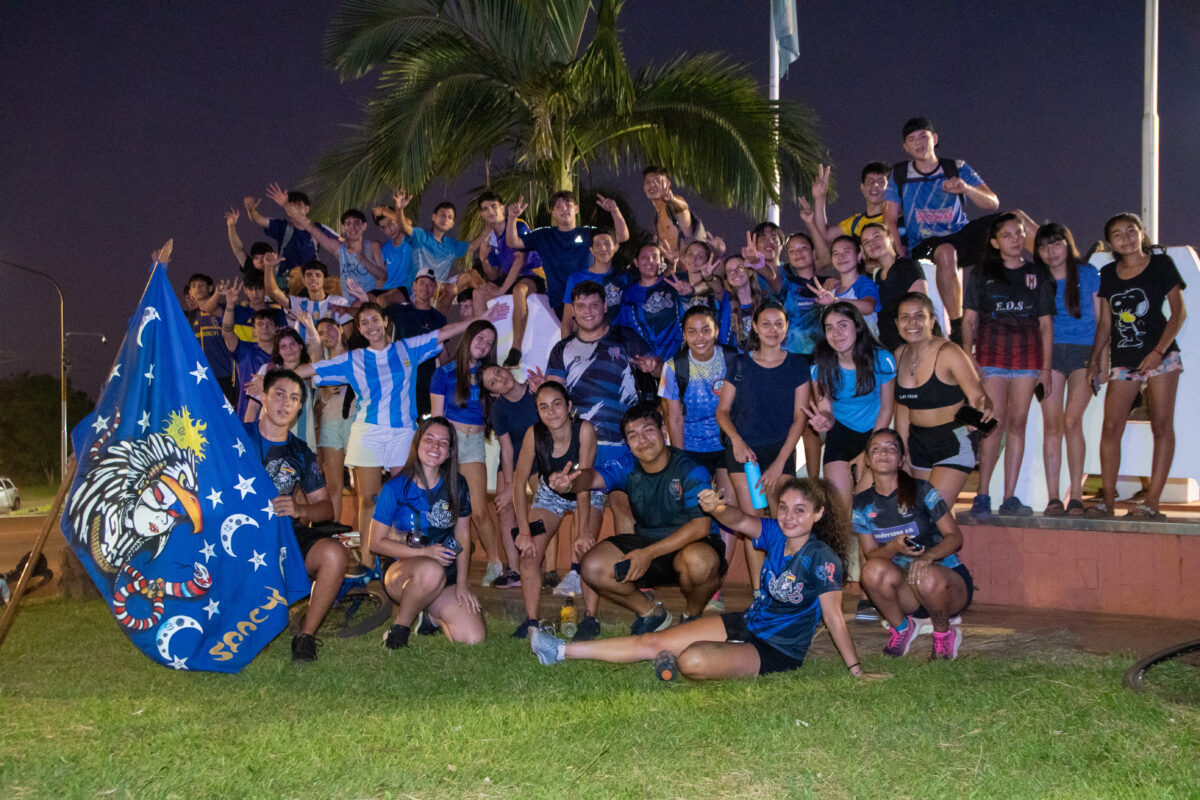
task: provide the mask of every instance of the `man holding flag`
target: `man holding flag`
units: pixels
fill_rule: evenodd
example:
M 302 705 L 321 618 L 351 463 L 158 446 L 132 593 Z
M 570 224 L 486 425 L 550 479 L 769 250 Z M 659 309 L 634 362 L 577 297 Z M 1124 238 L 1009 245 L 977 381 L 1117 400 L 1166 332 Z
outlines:
M 113 612 L 121 630 L 151 659 L 174 669 L 238 672 L 288 624 L 288 605 L 308 594 L 308 577 L 294 533 L 281 514 L 297 508 L 272 498 L 278 493 L 263 467 L 263 454 L 253 452 L 246 431 L 222 393 L 165 276 L 170 242 L 156 255 L 152 274 L 95 409 L 72 433 L 78 467 L 62 518 L 62 532 Z

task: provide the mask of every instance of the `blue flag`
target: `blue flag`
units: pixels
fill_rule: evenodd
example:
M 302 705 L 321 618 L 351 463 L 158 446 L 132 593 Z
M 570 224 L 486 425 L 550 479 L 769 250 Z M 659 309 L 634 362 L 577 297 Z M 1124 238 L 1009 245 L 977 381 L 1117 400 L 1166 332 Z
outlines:
M 177 669 L 237 672 L 288 625 L 288 605 L 309 593 L 309 581 L 289 519 L 276 517 L 270 502 L 278 493 L 212 373 L 171 288 L 164 264 L 156 264 L 95 410 L 74 429 L 72 439 L 78 468 L 62 518 L 62 532 L 114 613 L 121 629 L 153 661 Z
M 779 55 L 780 73 L 781 77 L 786 75 L 789 65 L 799 57 L 798 12 L 796 0 L 771 0 L 771 11 L 775 37 Z

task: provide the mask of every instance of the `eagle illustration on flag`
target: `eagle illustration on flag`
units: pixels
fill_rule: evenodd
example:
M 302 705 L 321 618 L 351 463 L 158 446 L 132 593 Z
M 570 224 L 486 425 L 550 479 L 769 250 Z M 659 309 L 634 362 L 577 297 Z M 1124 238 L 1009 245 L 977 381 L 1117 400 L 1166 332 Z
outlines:
M 175 669 L 237 672 L 288 624 L 288 606 L 309 593 L 309 581 L 289 519 L 277 518 L 270 502 L 278 493 L 214 377 L 168 282 L 166 264 L 157 262 L 95 409 L 71 433 L 78 467 L 62 517 L 62 532 L 110 607 L 122 631 L 152 660 Z

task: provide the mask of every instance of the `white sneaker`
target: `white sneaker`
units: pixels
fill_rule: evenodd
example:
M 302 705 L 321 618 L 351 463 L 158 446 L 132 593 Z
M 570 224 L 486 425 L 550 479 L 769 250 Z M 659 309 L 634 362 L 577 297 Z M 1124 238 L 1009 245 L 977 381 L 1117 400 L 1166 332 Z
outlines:
M 494 582 L 504 571 L 503 565 L 499 563 L 489 563 L 481 582 L 482 587 L 490 587 Z
M 581 594 L 581 580 L 580 576 L 576 570 L 571 569 L 553 589 L 552 594 L 556 596 L 577 596 Z

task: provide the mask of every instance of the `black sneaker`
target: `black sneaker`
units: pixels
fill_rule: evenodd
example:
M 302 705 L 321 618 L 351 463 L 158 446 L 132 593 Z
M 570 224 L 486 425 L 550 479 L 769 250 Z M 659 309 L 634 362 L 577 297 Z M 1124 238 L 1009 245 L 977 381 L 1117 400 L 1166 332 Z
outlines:
M 416 623 L 416 631 L 418 635 L 425 636 L 435 635 L 440 632 L 440 628 L 432 619 L 428 613 L 423 611 L 419 613 Z
M 855 620 L 866 621 L 878 621 L 880 617 L 879 613 L 867 597 L 863 597 L 858 603 L 855 616 Z
M 573 642 L 581 642 L 594 640 L 600 636 L 600 623 L 597 617 L 593 616 L 585 616 L 578 624 L 576 632 L 572 639 Z
M 669 626 L 672 620 L 671 615 L 661 603 L 657 603 L 648 614 L 638 616 L 631 627 L 631 635 L 639 635 L 659 631 Z
M 292 642 L 292 659 L 293 663 L 302 663 L 315 662 L 317 659 L 317 648 L 321 643 L 314 635 L 302 633 L 294 635 Z
M 383 637 L 383 646 L 389 650 L 396 650 L 402 648 L 407 647 L 410 634 L 410 627 L 397 624 L 393 624 L 385 633 Z
M 519 366 L 522 356 L 522 351 L 515 347 L 511 347 L 502 365 L 507 368 L 513 368 Z
M 512 638 L 521 639 L 528 639 L 531 630 L 537 630 L 539 626 L 539 619 L 528 618 L 520 624 L 512 634 Z
M 514 570 L 508 570 L 503 572 L 493 581 L 492 586 L 495 588 L 518 588 L 522 585 L 519 573 Z

